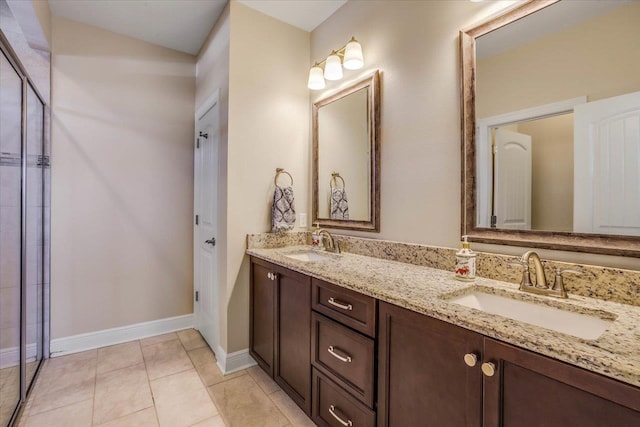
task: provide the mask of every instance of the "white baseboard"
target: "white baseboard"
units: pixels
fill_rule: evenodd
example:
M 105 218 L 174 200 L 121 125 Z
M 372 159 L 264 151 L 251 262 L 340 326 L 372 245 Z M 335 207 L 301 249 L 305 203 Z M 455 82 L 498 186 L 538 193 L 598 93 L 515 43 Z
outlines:
M 218 346 L 215 352 L 218 366 L 223 374 L 226 375 L 248 368 L 257 364 L 253 358 L 249 354 L 249 350 L 246 349 L 227 354 L 222 348 Z
M 194 314 L 179 316 L 125 326 L 66 337 L 51 340 L 51 357 L 55 357 L 135 340 L 186 329 L 194 327 Z
M 19 347 L 13 347 L 9 348 L 0 350 L 0 369 L 4 369 L 9 367 L 18 366 L 20 363 L 20 351 Z M 26 358 L 27 362 L 33 361 L 37 356 L 37 346 L 34 342 L 33 344 L 28 344 L 26 350 Z

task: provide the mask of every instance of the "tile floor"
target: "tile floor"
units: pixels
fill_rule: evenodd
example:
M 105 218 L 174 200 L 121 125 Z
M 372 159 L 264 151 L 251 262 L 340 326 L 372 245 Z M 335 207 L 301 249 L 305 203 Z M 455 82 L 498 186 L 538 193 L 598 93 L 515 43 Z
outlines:
M 224 377 L 216 365 L 215 356 L 197 331 L 190 329 L 177 332 L 47 360 L 19 423 L 19 427 L 82 427 L 86 426 L 123 427 L 191 427 L 261 427 L 315 426 L 276 383 L 257 366 Z

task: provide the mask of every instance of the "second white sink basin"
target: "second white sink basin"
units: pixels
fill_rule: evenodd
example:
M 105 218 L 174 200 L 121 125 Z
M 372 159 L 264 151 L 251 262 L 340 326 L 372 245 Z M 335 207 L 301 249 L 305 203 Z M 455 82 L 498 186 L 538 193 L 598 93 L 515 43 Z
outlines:
M 299 251 L 301 252 L 285 253 L 283 255 L 292 259 L 306 262 L 327 260 L 332 258 L 332 256 L 326 253 L 315 251 Z
M 447 301 L 468 307 L 549 329 L 587 340 L 594 340 L 600 337 L 614 321 L 598 317 L 578 313 L 544 305 L 527 302 L 482 292 L 474 292 L 461 296 L 452 298 Z

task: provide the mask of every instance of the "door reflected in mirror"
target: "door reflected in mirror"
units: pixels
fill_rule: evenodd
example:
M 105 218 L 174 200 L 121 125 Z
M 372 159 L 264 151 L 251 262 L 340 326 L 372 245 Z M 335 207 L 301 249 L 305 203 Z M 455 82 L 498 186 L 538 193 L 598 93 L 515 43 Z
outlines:
M 379 104 L 378 98 L 379 84 L 379 73 L 376 71 L 371 75 L 332 95 L 315 102 L 313 107 L 313 223 L 317 222 L 324 227 L 379 231 L 379 196 L 378 192 L 379 172 L 378 126 Z

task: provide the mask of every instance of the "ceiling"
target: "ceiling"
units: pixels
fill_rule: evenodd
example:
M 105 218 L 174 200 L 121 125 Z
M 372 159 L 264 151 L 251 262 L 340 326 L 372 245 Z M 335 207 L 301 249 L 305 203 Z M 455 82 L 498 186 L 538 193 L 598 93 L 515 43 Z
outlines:
M 272 17 L 309 32 L 313 30 L 333 14 L 338 9 L 345 4 L 348 0 L 237 0 L 241 3 Z
M 196 55 L 229 0 L 53 0 L 49 0 L 52 14 L 70 19 L 183 52 Z M 245 5 L 277 19 L 310 32 L 343 5 L 348 0 L 239 0 Z

